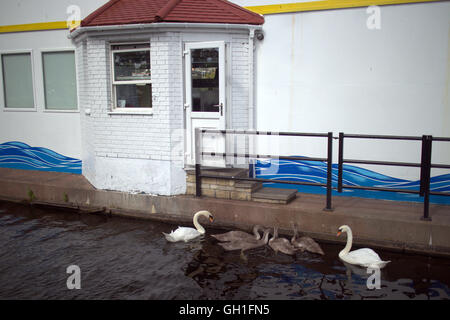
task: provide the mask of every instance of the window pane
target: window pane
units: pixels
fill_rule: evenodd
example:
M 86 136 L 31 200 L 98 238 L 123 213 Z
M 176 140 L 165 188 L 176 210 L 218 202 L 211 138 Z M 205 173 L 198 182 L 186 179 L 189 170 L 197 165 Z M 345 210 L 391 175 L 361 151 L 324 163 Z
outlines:
M 75 63 L 74 52 L 69 51 L 67 52 L 53 52 L 43 53 L 43 61 L 44 83 L 46 109 L 71 110 L 77 109 L 77 93 L 75 69 Z
M 191 64 L 192 68 L 191 72 L 192 82 L 192 110 L 195 112 L 219 112 L 219 71 L 218 54 L 219 56 L 218 48 L 211 48 L 209 49 L 195 49 L 191 50 Z
M 129 85 L 119 85 L 115 86 L 116 90 L 116 106 L 119 108 L 152 108 L 152 97 L 151 84 L 140 85 L 136 84 L 131 84 Z
M 114 53 L 114 63 L 115 81 L 151 80 L 150 65 L 150 56 L 149 51 L 135 51 L 133 52 L 118 52 Z
M 31 62 L 31 53 L 25 53 L 23 54 L 6 54 L 2 55 L 2 59 L 3 81 L 4 85 L 5 107 L 8 108 L 34 108 L 33 86 Z

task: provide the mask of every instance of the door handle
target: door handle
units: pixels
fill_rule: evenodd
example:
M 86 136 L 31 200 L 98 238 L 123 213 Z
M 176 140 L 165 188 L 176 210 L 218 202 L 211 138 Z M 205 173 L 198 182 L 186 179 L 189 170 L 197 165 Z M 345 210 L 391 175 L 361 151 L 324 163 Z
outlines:
M 219 107 L 220 109 L 220 115 L 223 116 L 223 103 L 219 103 L 221 104 L 213 105 L 215 107 Z

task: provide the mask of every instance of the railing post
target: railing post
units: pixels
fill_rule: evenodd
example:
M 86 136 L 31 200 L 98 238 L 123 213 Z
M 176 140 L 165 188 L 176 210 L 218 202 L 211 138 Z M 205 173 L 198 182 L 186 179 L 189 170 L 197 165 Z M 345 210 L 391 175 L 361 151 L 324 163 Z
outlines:
M 249 173 L 249 178 L 255 178 L 254 169 L 255 171 L 255 165 L 253 161 L 253 159 L 249 159 L 249 165 L 248 163 Z
M 429 217 L 430 182 L 431 176 L 431 164 L 432 142 L 432 136 L 428 135 L 429 136 L 424 136 L 423 140 L 425 144 L 425 147 L 423 147 L 424 152 L 423 159 L 424 157 L 423 166 L 423 173 L 421 173 L 421 192 L 423 192 L 424 202 L 424 207 L 423 216 L 420 220 L 431 221 L 431 217 Z
M 419 196 L 423 197 L 424 195 L 424 191 L 425 183 L 424 179 L 425 177 L 424 175 L 426 170 L 425 166 L 426 156 L 427 143 L 426 139 L 426 135 L 422 135 L 421 153 L 420 182 L 420 187 Z
M 344 134 L 345 133 L 341 132 L 339 134 L 338 161 L 338 192 L 341 193 L 342 193 L 343 175 L 343 162 L 344 142 Z
M 201 155 L 202 151 L 201 134 L 200 128 L 195 128 L 195 164 L 196 192 L 196 196 L 199 197 L 202 195 L 201 188 Z
M 333 138 L 333 134 L 332 132 L 328 132 L 328 141 L 327 145 L 328 149 L 327 156 L 327 190 L 326 203 L 326 207 L 324 210 L 328 211 L 332 211 L 332 158 L 332 150 Z

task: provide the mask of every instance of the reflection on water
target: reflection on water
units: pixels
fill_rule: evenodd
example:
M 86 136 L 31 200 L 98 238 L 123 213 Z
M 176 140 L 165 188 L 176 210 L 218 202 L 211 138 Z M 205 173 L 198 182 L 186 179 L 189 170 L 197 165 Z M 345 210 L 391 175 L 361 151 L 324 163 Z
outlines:
M 248 261 L 243 261 L 238 252 L 225 252 L 212 237 L 206 236 L 202 239 L 189 243 L 168 243 L 161 234 L 177 227 L 171 224 L 92 215 L 85 215 L 33 208 L 9 203 L 0 203 L 0 299 L 208 299 L 450 299 L 450 259 L 435 258 L 378 251 L 383 259 L 393 261 L 381 271 L 381 289 L 367 289 L 366 282 L 370 275 L 363 269 L 343 264 L 338 257 L 341 246 L 321 244 L 326 254 L 322 257 L 307 253 L 298 253 L 296 257 L 276 254 L 268 247 L 259 248 L 247 253 Z M 66 286 L 67 277 L 66 268 L 73 263 L 81 268 L 81 290 L 68 290 Z M 219 233 L 224 231 L 208 228 L 207 232 Z

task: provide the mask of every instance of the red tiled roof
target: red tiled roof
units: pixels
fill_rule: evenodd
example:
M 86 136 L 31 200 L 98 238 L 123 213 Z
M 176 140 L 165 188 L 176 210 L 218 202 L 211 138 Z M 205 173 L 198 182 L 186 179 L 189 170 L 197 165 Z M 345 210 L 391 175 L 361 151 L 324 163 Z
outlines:
M 264 23 L 264 18 L 260 15 L 247 10 L 226 0 L 111 0 L 93 12 L 82 21 L 81 26 L 97 26 L 148 23 L 167 22 L 215 23 L 244 24 L 248 24 L 259 25 Z

